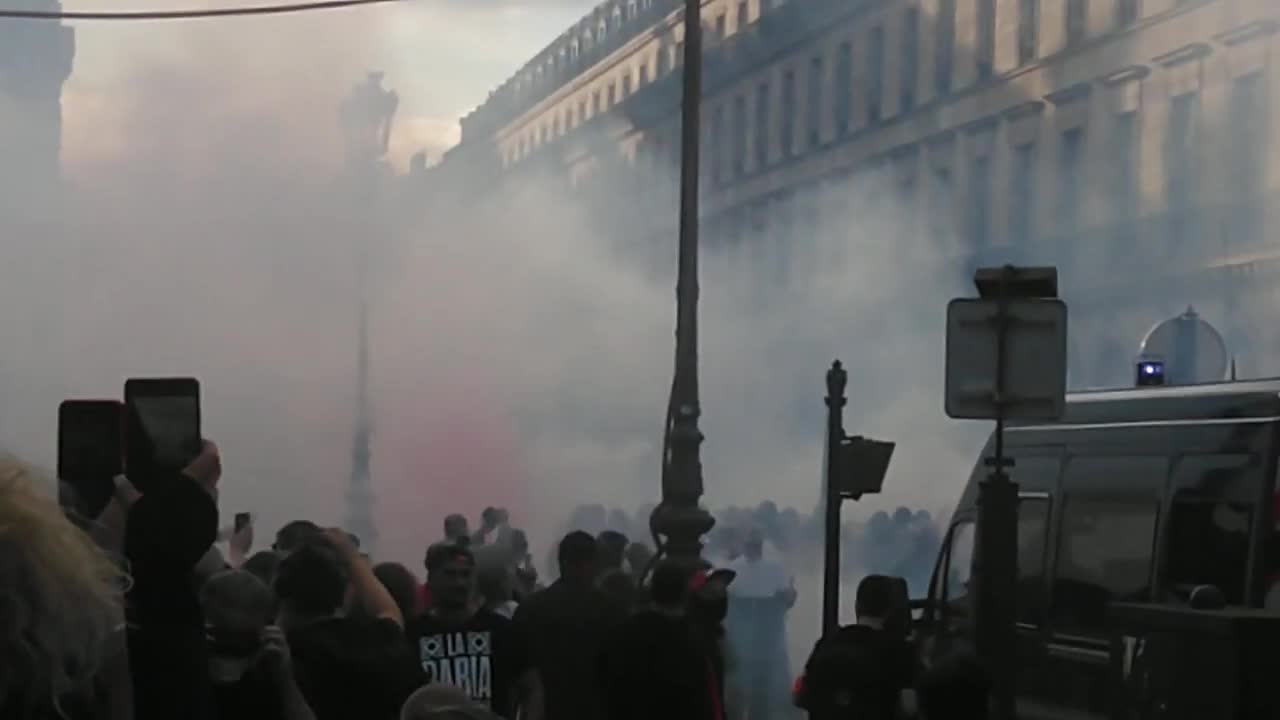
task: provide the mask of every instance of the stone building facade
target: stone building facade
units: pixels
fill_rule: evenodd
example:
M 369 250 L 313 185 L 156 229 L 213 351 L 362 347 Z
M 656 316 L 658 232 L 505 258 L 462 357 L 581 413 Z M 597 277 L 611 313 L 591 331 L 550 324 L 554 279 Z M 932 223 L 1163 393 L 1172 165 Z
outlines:
M 1123 365 L 1096 360 L 1132 352 L 1146 327 L 1193 304 L 1228 335 L 1246 373 L 1280 373 L 1280 336 L 1257 323 L 1278 301 L 1273 280 L 1280 265 L 1272 224 L 1280 177 L 1275 138 L 1280 104 L 1280 72 L 1274 67 L 1280 6 L 1270 0 L 708 0 L 702 7 L 706 40 L 702 154 L 703 235 L 708 246 L 761 243 L 843 230 L 828 212 L 861 181 L 889 190 L 895 203 L 945 229 L 955 239 L 948 268 L 966 272 L 975 265 L 1009 261 L 1058 264 L 1073 311 L 1073 378 L 1077 385 L 1123 383 Z M 626 192 L 631 216 L 612 220 L 636 233 L 675 238 L 675 169 L 678 163 L 682 12 L 679 0 L 609 0 L 564 33 L 462 121 L 462 143 L 444 158 L 441 173 L 469 172 L 472 182 L 550 173 L 581 194 Z

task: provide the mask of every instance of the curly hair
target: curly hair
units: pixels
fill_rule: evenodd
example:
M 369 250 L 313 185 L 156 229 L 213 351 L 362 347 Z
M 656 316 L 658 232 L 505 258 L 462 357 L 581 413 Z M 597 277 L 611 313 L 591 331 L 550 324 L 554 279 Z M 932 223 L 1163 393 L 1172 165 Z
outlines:
M 61 701 L 88 688 L 122 633 L 124 617 L 122 590 L 128 583 L 123 573 L 86 533 L 67 519 L 56 501 L 39 491 L 31 467 L 10 456 L 0 455 L 0 586 L 6 590 L 0 594 L 0 656 L 4 659 L 4 672 L 0 672 L 0 707 L 24 713 L 50 709 L 59 710 Z

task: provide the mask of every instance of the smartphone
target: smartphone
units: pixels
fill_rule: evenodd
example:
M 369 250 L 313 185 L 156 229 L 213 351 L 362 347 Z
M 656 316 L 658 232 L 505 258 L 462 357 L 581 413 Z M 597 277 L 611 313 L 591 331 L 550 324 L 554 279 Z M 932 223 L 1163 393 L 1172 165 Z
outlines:
M 125 383 L 125 469 L 131 483 L 141 492 L 146 493 L 146 486 L 155 478 L 181 471 L 200 454 L 202 444 L 199 382 L 193 378 L 134 378 Z
M 66 400 L 59 406 L 58 423 L 57 473 L 60 481 L 59 499 L 63 507 L 73 508 L 88 518 L 96 518 L 105 509 L 114 492 L 114 478 L 123 472 L 123 405 L 117 400 Z
M 234 532 L 239 533 L 245 529 L 251 522 L 251 514 L 246 512 L 236 513 L 234 520 Z

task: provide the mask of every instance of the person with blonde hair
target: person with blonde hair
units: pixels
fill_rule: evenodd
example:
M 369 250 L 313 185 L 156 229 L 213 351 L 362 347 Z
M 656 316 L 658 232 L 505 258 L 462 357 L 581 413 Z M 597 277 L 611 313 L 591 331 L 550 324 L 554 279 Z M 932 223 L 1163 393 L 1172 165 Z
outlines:
M 0 589 L 0 716 L 8 720 L 43 720 L 76 716 L 78 712 L 100 717 L 97 706 L 102 691 L 111 692 L 125 689 L 96 687 L 124 657 L 125 630 L 122 591 L 126 585 L 122 572 L 85 532 L 67 519 L 57 501 L 39 490 L 31 468 L 11 456 L 0 456 Z

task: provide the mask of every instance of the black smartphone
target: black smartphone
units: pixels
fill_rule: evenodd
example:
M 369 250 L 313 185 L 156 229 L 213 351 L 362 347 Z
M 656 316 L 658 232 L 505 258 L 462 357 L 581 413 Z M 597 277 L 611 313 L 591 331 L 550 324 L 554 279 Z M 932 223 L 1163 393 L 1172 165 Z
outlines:
M 236 513 L 234 520 L 234 532 L 239 533 L 251 523 L 251 514 L 246 512 Z
M 128 380 L 125 385 L 125 468 L 131 483 L 141 492 L 145 493 L 147 484 L 155 477 L 174 473 L 183 469 L 200 454 L 202 444 L 199 382 L 193 378 L 149 378 Z
M 123 472 L 123 406 L 117 400 L 66 400 L 59 406 L 57 472 L 59 480 L 59 499 L 64 508 L 73 508 L 89 519 L 96 518 L 105 509 L 114 492 L 114 478 Z

